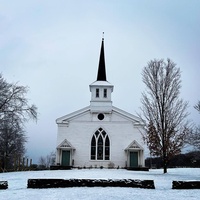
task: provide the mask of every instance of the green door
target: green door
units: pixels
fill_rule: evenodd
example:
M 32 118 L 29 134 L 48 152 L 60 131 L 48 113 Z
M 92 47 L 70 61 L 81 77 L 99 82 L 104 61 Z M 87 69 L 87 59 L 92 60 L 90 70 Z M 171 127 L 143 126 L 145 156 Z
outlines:
M 63 150 L 62 153 L 62 166 L 69 166 L 70 164 L 70 151 Z
M 138 167 L 138 152 L 130 152 L 130 167 Z

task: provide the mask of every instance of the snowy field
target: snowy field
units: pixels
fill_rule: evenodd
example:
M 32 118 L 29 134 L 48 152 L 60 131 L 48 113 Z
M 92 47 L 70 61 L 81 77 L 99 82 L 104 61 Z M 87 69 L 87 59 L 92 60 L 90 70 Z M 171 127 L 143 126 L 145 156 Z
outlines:
M 80 199 L 95 200 L 117 200 L 121 199 L 128 200 L 175 200 L 195 200 L 200 199 L 200 189 L 192 190 L 172 190 L 172 180 L 200 180 L 200 168 L 177 168 L 175 169 L 168 169 L 168 174 L 163 174 L 162 169 L 156 170 L 158 169 L 151 170 L 148 172 L 143 172 L 131 171 L 119 169 L 82 169 L 51 171 L 32 171 L 22 172 L 0 173 L 0 181 L 8 181 L 9 187 L 7 190 L 0 190 L 0 200 L 63 200 L 76 200 Z M 99 187 L 90 188 L 86 187 L 43 189 L 27 189 L 27 180 L 30 178 L 57 178 L 68 179 L 72 178 L 117 179 L 133 179 L 150 180 L 154 180 L 156 189 L 123 188 L 117 187 L 107 187 L 103 188 Z

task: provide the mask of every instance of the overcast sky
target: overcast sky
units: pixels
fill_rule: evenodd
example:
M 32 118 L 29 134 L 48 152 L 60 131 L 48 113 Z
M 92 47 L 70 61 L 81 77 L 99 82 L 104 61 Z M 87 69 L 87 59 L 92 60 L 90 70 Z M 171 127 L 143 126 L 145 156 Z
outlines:
M 181 97 L 188 102 L 190 106 L 188 110 L 191 114 L 189 118 L 198 124 L 200 118 L 199 114 L 193 107 L 200 98 L 200 92 L 199 88 L 200 76 L 200 0 L 194 0 L 90 0 L 0 0 L 0 71 L 8 82 L 20 82 L 17 84 L 29 87 L 28 100 L 38 106 L 39 118 L 37 123 L 29 122 L 26 126 L 28 139 L 26 155 L 36 164 L 40 155 L 45 156 L 56 149 L 57 126 L 55 120 L 60 117 L 89 105 L 90 97 L 89 84 L 96 80 L 102 34 L 105 31 L 105 53 L 107 76 L 107 80 L 114 85 L 114 91 L 112 95 L 113 105 L 133 114 L 139 112 L 141 93 L 144 89 L 141 74 L 143 67 L 152 59 L 171 58 L 182 71 L 182 82 Z

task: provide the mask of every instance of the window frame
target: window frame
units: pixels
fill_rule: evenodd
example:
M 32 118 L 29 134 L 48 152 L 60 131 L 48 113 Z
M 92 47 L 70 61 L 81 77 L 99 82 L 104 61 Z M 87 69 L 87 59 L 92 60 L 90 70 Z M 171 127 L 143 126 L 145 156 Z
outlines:
M 104 88 L 103 93 L 104 91 L 103 96 L 105 98 L 107 98 L 107 89 Z
M 99 93 L 100 95 L 100 91 L 99 88 L 96 88 L 96 98 L 99 98 L 100 97 Z
M 93 161 L 109 161 L 110 159 L 110 139 L 106 131 L 101 128 L 99 128 L 93 135 L 91 139 L 91 144 L 90 149 L 91 147 L 90 154 L 90 160 Z

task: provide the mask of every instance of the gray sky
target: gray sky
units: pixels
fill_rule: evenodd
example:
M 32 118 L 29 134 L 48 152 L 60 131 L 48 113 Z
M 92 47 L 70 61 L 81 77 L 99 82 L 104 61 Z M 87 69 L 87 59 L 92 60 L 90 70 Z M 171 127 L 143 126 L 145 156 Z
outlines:
M 200 0 L 151 0 L 80 0 L 0 0 L 0 71 L 8 82 L 19 82 L 19 85 L 29 86 L 30 90 L 28 94 L 29 101 L 38 107 L 39 119 L 37 123 L 31 122 L 27 123 L 27 134 L 28 138 L 27 149 L 27 156 L 37 163 L 39 156 L 48 154 L 56 148 L 57 125 L 55 119 L 89 105 L 90 101 L 89 84 L 96 80 L 102 34 L 105 31 L 105 56 L 108 81 L 114 85 L 114 91 L 112 97 L 113 105 L 133 114 L 139 111 L 141 94 L 144 89 L 141 74 L 142 69 L 151 59 L 170 58 L 182 69 L 182 84 L 181 97 L 188 102 L 190 106 L 188 110 L 191 114 L 189 118 L 195 122 L 199 122 L 199 115 L 193 107 L 200 98 L 199 82 L 200 65 Z

